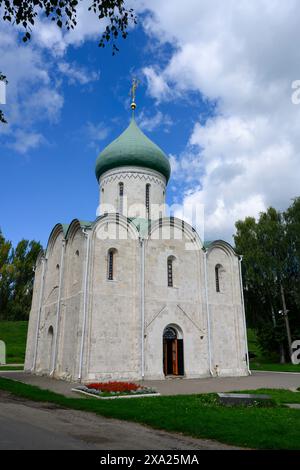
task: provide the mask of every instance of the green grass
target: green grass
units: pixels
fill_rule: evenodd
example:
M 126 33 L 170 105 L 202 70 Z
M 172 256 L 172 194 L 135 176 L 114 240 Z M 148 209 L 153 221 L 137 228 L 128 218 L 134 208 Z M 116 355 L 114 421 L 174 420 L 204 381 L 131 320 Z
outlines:
M 0 366 L 0 371 L 21 371 L 25 369 L 21 366 L 12 366 L 7 365 L 3 366 Z
M 3 340 L 6 344 L 6 352 L 7 356 L 6 361 L 8 363 L 24 363 L 28 323 L 27 321 L 0 321 L 0 340 Z
M 231 393 L 239 393 L 262 394 L 266 394 L 271 396 L 271 397 L 278 406 L 288 403 L 293 403 L 300 404 L 300 393 L 298 392 L 293 392 L 289 390 L 283 389 L 257 389 L 255 390 L 244 390 L 239 392 L 235 391 Z
M 288 364 L 268 363 L 262 363 L 254 361 L 250 363 L 250 369 L 253 370 L 269 371 L 282 372 L 296 372 L 300 373 L 300 365 Z
M 50 402 L 63 407 L 92 412 L 108 417 L 137 422 L 168 431 L 173 431 L 200 438 L 207 438 L 234 445 L 244 447 L 264 449 L 300 449 L 300 410 L 286 408 L 281 404 L 299 400 L 298 394 L 283 390 L 262 390 L 273 396 L 276 402 L 276 407 L 227 407 L 219 405 L 215 394 L 168 396 L 103 401 L 91 398 L 68 398 L 50 391 L 7 379 L 0 378 L 0 388 L 22 397 L 35 401 Z

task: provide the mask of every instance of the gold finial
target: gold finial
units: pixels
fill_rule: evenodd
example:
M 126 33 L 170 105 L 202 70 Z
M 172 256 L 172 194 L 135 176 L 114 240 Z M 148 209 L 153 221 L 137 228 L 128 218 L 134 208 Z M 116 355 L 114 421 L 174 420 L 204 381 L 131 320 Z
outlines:
M 130 91 L 131 99 L 132 97 L 131 109 L 134 110 L 136 109 L 136 105 L 135 101 L 136 95 L 136 90 L 139 84 L 139 81 L 135 78 L 133 78 L 132 83 L 132 85 Z

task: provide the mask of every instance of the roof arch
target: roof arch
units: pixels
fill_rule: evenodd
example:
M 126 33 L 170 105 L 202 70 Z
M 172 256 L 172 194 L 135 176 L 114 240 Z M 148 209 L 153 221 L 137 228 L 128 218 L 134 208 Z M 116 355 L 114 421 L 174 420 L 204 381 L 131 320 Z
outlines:
M 224 251 L 228 256 L 232 256 L 233 255 L 237 257 L 239 257 L 239 256 L 234 249 L 231 244 L 223 240 L 219 239 L 220 240 L 217 240 L 207 243 L 205 247 L 205 251 L 206 251 L 208 255 L 214 248 L 218 248 Z
M 62 234 L 63 238 L 65 238 L 69 225 L 70 224 L 67 224 L 57 223 L 53 228 L 49 236 L 47 244 L 46 251 L 47 256 L 50 254 L 59 235 Z
M 82 221 L 78 219 L 73 219 L 69 225 L 65 236 L 66 240 L 70 240 L 74 237 L 78 230 L 80 230 L 82 231 L 86 229 L 91 229 L 92 225 L 92 222 L 86 221 Z
M 107 223 L 115 223 L 116 225 L 120 225 L 123 228 L 127 230 L 130 235 L 132 239 L 139 239 L 139 232 L 136 226 L 132 221 L 132 220 L 120 214 L 116 213 L 111 213 L 107 214 L 104 214 L 97 218 L 93 224 L 92 227 L 93 233 L 95 234 L 98 228 L 102 226 Z
M 164 217 L 157 220 L 153 222 L 153 220 L 149 226 L 148 235 L 147 239 L 150 239 L 152 234 L 157 230 L 163 227 L 174 227 L 178 229 L 183 231 L 190 238 L 190 242 L 196 245 L 198 249 L 203 249 L 203 244 L 197 232 L 190 224 L 183 220 L 175 217 Z

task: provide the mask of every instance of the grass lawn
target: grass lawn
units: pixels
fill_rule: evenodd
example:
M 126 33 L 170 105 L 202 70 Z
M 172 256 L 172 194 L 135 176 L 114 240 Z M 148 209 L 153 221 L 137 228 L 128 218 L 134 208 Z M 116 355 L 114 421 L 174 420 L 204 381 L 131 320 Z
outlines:
M 7 363 L 24 363 L 28 323 L 27 321 L 0 321 L 0 340 L 3 340 L 6 344 L 7 351 L 6 352 L 7 357 L 6 359 Z
M 3 366 L 0 366 L 0 371 L 20 371 L 25 369 L 21 366 L 12 366 L 7 365 Z
M 298 393 L 276 390 L 263 390 L 274 397 L 275 403 L 274 407 L 226 407 L 219 404 L 215 394 L 168 396 L 103 401 L 95 399 L 73 398 L 68 398 L 50 391 L 42 390 L 37 387 L 6 379 L 0 377 L 0 388 L 22 397 L 33 400 L 54 403 L 63 407 L 92 412 L 108 417 L 138 422 L 168 431 L 173 431 L 200 438 L 208 438 L 238 446 L 263 449 L 300 449 L 300 410 L 285 408 L 281 403 L 300 401 Z
M 250 363 L 250 369 L 253 370 L 269 371 L 282 372 L 296 372 L 300 373 L 300 365 L 288 364 L 267 363 L 262 363 L 254 361 Z

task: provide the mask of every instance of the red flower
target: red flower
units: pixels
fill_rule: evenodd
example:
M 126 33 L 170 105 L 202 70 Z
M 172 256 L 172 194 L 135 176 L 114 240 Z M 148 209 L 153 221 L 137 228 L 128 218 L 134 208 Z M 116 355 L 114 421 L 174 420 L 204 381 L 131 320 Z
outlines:
M 91 389 L 101 390 L 103 392 L 119 392 L 123 393 L 126 392 L 135 391 L 141 388 L 139 385 L 132 383 L 123 382 L 119 382 L 115 381 L 116 382 L 96 383 L 87 384 L 87 387 Z

